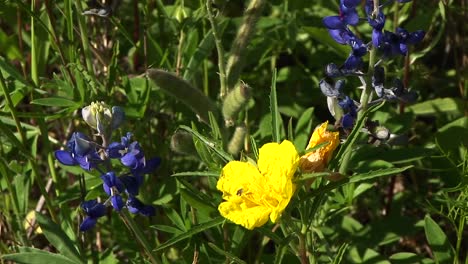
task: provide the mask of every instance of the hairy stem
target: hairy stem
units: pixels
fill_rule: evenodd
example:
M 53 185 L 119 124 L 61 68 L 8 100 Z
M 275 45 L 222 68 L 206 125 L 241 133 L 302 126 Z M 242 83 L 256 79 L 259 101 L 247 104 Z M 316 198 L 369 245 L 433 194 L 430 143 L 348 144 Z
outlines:
M 212 1 L 208 0 L 206 2 L 206 7 L 208 15 L 208 18 L 211 24 L 213 36 L 214 36 L 216 49 L 217 49 L 218 61 L 218 66 L 220 82 L 220 92 L 219 96 L 222 100 L 227 93 L 226 80 L 226 76 L 224 56 L 224 51 L 222 46 L 222 42 L 220 37 L 217 25 L 214 17 L 212 11 L 211 2 Z

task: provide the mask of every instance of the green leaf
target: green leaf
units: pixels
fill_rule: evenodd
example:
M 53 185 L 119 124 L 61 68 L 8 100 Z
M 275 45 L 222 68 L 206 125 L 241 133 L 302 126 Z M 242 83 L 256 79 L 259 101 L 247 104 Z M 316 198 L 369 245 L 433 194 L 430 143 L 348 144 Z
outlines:
M 75 244 L 66 234 L 61 228 L 60 226 L 53 222 L 48 218 L 38 213 L 36 215 L 36 219 L 44 233 L 48 241 L 61 253 L 65 256 L 71 259 L 77 263 L 82 263 L 80 254 L 75 246 Z
M 19 249 L 26 252 L 17 253 L 4 255 L 1 257 L 3 260 L 12 261 L 15 263 L 26 264 L 51 264 L 55 263 L 66 264 L 75 264 L 82 263 L 81 261 L 77 262 L 70 259 L 65 256 L 48 252 L 33 248 L 21 248 Z
M 172 226 L 162 225 L 153 225 L 150 227 L 167 233 L 179 234 L 183 232 L 183 231 L 179 229 Z
M 183 188 L 178 191 L 180 192 L 181 196 L 188 204 L 194 208 L 195 208 L 206 215 L 208 215 L 213 212 L 217 209 L 214 207 L 209 203 L 208 203 L 195 193 L 189 190 Z
M 351 176 L 349 180 L 350 183 L 357 182 L 367 181 L 368 180 L 390 175 L 394 175 L 402 172 L 414 166 L 410 165 L 405 167 L 399 168 L 390 168 L 378 170 Z
M 219 157 L 223 159 L 227 162 L 233 160 L 232 156 L 227 153 L 223 150 L 217 146 L 218 145 L 200 134 L 189 127 L 181 125 L 179 128 L 187 131 L 194 135 L 197 138 L 202 142 L 209 148 L 213 150 Z
M 425 234 L 429 245 L 433 252 L 436 262 L 443 264 L 444 263 L 453 263 L 454 255 L 454 250 L 451 244 L 450 244 L 446 235 L 438 224 L 428 215 L 426 215 L 424 221 Z
M 339 247 L 339 248 L 336 254 L 335 253 L 335 258 L 334 258 L 332 263 L 335 264 L 340 264 L 343 258 L 344 254 L 346 251 L 349 245 L 350 244 L 344 243 Z
M 280 116 L 277 103 L 276 82 L 276 69 L 275 69 L 272 76 L 271 86 L 270 99 L 270 110 L 272 118 L 271 122 L 272 136 L 273 142 L 275 142 L 279 143 L 280 141 Z
M 167 248 L 183 240 L 190 238 L 196 234 L 197 234 L 206 230 L 222 224 L 225 220 L 222 216 L 218 216 L 218 217 L 212 220 L 192 227 L 191 229 L 184 233 L 175 237 L 170 239 L 164 243 L 158 246 L 154 251 L 159 251 Z
M 424 263 L 428 263 L 426 259 L 423 257 L 414 253 L 408 252 L 400 252 L 390 256 L 389 259 L 390 260 L 392 264 L 405 264 Z
M 416 104 L 410 106 L 406 108 L 406 111 L 410 111 L 417 115 L 432 115 L 444 113 L 452 113 L 458 115 L 463 115 L 463 103 L 462 99 L 458 98 L 439 98 L 430 100 Z
M 306 26 L 307 27 L 302 27 L 303 30 L 309 34 L 310 34 L 313 39 L 319 42 L 320 42 L 326 46 L 331 48 L 336 54 L 340 56 L 344 59 L 346 59 L 348 55 L 350 50 L 349 49 L 346 45 L 343 45 L 339 44 L 330 37 L 328 32 L 326 28 L 320 28 L 316 27 Z
M 31 102 L 31 104 L 41 105 L 45 106 L 64 107 L 78 108 L 81 106 L 80 105 L 73 101 L 69 99 L 57 97 L 51 97 L 47 98 L 42 98 L 36 99 Z
M 240 264 L 246 264 L 246 262 L 240 259 L 231 253 L 225 251 L 214 244 L 210 242 L 208 244 L 209 248 L 210 247 L 215 251 L 220 254 L 224 256 L 231 262 L 237 263 Z
M 204 59 L 205 59 L 210 55 L 212 50 L 214 47 L 215 42 L 212 30 L 209 30 L 201 41 L 198 47 L 194 53 L 191 57 L 186 67 L 186 69 L 183 75 L 183 78 L 190 81 L 198 70 L 200 66 Z
M 175 173 L 170 176 L 177 177 L 185 177 L 189 176 L 206 177 L 219 177 L 220 173 L 218 172 L 201 172 L 195 171 L 197 172 L 185 172 Z

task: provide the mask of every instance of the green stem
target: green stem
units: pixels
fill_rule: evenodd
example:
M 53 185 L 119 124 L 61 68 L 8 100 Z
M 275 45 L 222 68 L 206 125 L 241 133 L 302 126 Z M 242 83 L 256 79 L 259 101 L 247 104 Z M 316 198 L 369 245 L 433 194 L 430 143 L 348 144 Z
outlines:
M 361 110 L 358 114 L 358 121 L 366 111 L 368 107 L 369 100 L 371 96 L 372 92 L 372 88 L 370 84 L 372 81 L 372 77 L 374 73 L 374 67 L 376 60 L 377 51 L 375 47 L 372 46 L 369 52 L 369 63 L 367 75 L 364 86 L 363 91 L 360 98 Z M 344 153 L 343 159 L 340 167 L 339 172 L 345 175 L 349 164 L 350 157 L 352 152 L 352 145 L 353 144 L 349 145 L 346 153 Z M 372 14 L 374 16 L 378 15 L 379 9 L 379 0 L 374 0 L 374 10 Z
M 2 90 L 3 94 L 5 97 L 6 103 L 10 111 L 11 115 L 13 119 L 20 138 L 19 137 L 20 142 L 24 145 L 26 141 L 26 136 L 21 126 L 20 121 L 17 116 L 15 107 L 12 100 L 7 87 L 6 84 L 2 71 L 0 69 L 0 87 Z
M 213 36 L 214 36 L 216 49 L 217 49 L 218 57 L 218 66 L 220 82 L 220 92 L 219 96 L 222 100 L 227 93 L 226 78 L 225 64 L 224 57 L 224 51 L 222 46 L 222 42 L 219 34 L 217 25 L 214 17 L 212 12 L 211 1 L 212 0 L 207 0 L 206 3 L 206 7 L 208 15 L 208 18 L 211 24 Z
M 87 69 L 88 72 L 91 77 L 93 82 L 96 83 L 95 75 L 90 73 L 94 72 L 92 63 L 91 58 L 91 48 L 88 37 L 89 37 L 86 26 L 85 20 L 85 16 L 81 15 L 83 12 L 82 3 L 81 5 L 81 0 L 77 0 L 75 1 L 75 5 L 78 15 L 78 22 L 80 31 L 80 35 L 83 48 L 84 56 Z
M 307 256 L 306 239 L 307 232 L 308 230 L 307 225 L 304 225 L 303 223 L 299 237 L 299 252 L 300 260 L 301 264 L 309 264 L 309 260 Z
M 135 222 L 128 212 L 124 211 L 123 211 L 119 214 L 126 225 L 135 236 L 138 241 L 143 248 L 149 258 L 151 262 L 151 263 L 156 264 L 160 263 L 160 262 L 153 254 L 150 246 L 144 235 L 144 234 L 139 227 Z

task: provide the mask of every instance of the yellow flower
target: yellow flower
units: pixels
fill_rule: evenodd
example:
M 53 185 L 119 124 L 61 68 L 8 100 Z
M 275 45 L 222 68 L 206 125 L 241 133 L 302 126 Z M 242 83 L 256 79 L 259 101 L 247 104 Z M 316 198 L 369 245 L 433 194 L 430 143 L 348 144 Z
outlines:
M 301 157 L 300 162 L 300 168 L 303 173 L 318 172 L 323 171 L 327 165 L 330 160 L 334 150 L 336 149 L 339 144 L 339 132 L 330 132 L 326 130 L 329 121 L 323 123 L 315 129 L 311 137 L 308 145 L 306 149 L 309 149 L 314 147 L 321 143 L 328 142 L 328 144 L 320 148 L 306 154 Z
M 219 205 L 218 209 L 221 215 L 233 222 L 251 230 L 255 228 L 264 225 L 269 219 L 274 223 L 277 221 L 288 204 L 295 190 L 296 186 L 293 182 L 293 177 L 298 165 L 299 157 L 294 145 L 289 141 L 285 140 L 281 144 L 275 143 L 268 143 L 262 146 L 259 151 L 258 167 L 250 163 L 237 161 L 230 161 L 222 170 L 221 175 L 217 183 L 217 189 L 223 192 L 222 198 L 225 200 Z

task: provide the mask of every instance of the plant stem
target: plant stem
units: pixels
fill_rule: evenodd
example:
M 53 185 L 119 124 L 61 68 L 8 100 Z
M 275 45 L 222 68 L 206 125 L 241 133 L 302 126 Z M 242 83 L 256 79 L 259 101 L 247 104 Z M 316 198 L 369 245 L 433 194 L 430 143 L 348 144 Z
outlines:
M 226 65 L 227 83 L 227 89 L 232 90 L 236 85 L 239 79 L 244 63 L 245 54 L 250 40 L 254 33 L 256 23 L 260 16 L 264 5 L 266 1 L 264 0 L 251 0 L 248 6 L 245 11 L 245 15 L 242 23 L 239 28 L 235 39 L 233 44 L 231 48 L 230 55 Z
M 212 29 L 212 31 L 215 41 L 215 45 L 217 50 L 218 58 L 218 66 L 220 82 L 220 92 L 219 96 L 222 100 L 223 99 L 227 93 L 226 80 L 226 76 L 224 56 L 224 51 L 222 46 L 222 42 L 218 31 L 217 25 L 212 12 L 211 1 L 212 0 L 207 0 L 206 3 L 206 7 L 209 21 L 210 21 Z
M 301 264 L 308 264 L 309 262 L 309 260 L 307 256 L 306 240 L 307 230 L 307 225 L 304 225 L 303 223 L 299 237 L 299 250 L 300 260 Z

